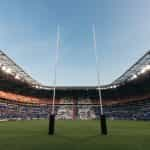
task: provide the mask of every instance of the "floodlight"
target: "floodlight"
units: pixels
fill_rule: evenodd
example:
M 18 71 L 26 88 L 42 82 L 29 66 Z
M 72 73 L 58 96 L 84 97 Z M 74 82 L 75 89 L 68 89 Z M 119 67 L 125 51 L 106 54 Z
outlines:
M 117 88 L 117 85 L 113 85 L 113 88 Z
M 17 73 L 15 76 L 15 79 L 20 79 L 20 77 Z
M 150 65 L 146 65 L 145 68 L 146 70 L 150 70 Z
M 150 65 L 147 65 L 143 68 L 142 69 L 140 72 L 142 74 L 149 70 L 150 70 Z
M 10 68 L 7 68 L 6 71 L 6 73 L 10 74 L 12 71 Z
M 2 66 L 2 70 L 5 71 L 6 70 L 6 66 Z
M 38 84 L 37 86 L 36 84 L 35 88 L 39 88 Z
M 131 80 L 133 80 L 137 78 L 138 76 L 135 74 L 133 74 L 131 78 Z

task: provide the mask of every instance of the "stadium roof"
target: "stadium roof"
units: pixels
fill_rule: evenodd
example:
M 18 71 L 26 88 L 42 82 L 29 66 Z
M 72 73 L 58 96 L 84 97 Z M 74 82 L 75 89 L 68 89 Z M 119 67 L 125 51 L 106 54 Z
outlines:
M 19 66 L 10 58 L 1 50 L 0 51 L 0 71 L 1 71 L 14 77 L 14 80 L 18 80 L 24 82 L 25 82 L 31 85 L 40 85 L 40 83 L 35 80 L 29 75 Z
M 82 89 L 87 90 L 92 90 L 100 88 L 97 86 L 56 86 L 56 89 L 59 90 L 70 90 L 68 89 L 73 90 L 84 90 Z M 103 85 L 99 87 L 103 90 L 108 89 L 115 88 L 118 86 L 116 85 Z M 38 89 L 45 89 L 50 90 L 54 88 L 51 86 L 39 86 L 41 85 L 35 87 Z
M 132 80 L 136 79 L 142 75 L 143 74 L 147 72 L 148 71 L 150 71 L 150 50 L 148 51 L 147 51 L 143 57 L 142 57 L 134 64 L 122 75 L 113 82 L 111 83 L 114 84 L 120 84 L 125 83 Z
M 15 80 L 27 83 L 33 87 L 33 88 L 41 90 L 50 90 L 54 87 L 52 86 L 45 86 L 35 80 L 29 75 L 19 66 L 10 58 L 1 50 L 0 51 L 0 70 L 8 75 L 9 75 L 13 76 L 14 80 Z M 101 88 L 103 90 L 111 89 L 116 88 L 122 84 L 132 80 L 136 79 L 141 75 L 145 74 L 148 71 L 150 71 L 150 51 L 149 51 L 142 57 L 133 65 L 122 75 L 113 82 L 110 84 L 106 85 L 102 85 Z M 69 90 L 67 89 L 76 90 L 81 90 L 85 89 L 89 90 L 98 89 L 98 86 L 57 86 L 55 87 L 59 90 Z

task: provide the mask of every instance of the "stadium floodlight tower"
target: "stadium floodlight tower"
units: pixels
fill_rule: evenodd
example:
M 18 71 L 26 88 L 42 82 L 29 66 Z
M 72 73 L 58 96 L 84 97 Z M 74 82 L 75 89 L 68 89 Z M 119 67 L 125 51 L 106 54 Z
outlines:
M 58 57 L 59 48 L 60 40 L 59 25 L 57 25 L 57 41 L 56 45 L 57 43 L 56 47 L 55 56 L 54 71 L 54 81 L 53 85 L 54 83 L 53 90 L 53 98 L 52 105 L 52 109 L 49 116 L 49 130 L 48 134 L 50 135 L 54 135 L 55 129 L 55 103 L 56 89 L 56 83 L 57 71 Z
M 103 135 L 107 135 L 107 131 L 106 118 L 103 110 L 102 99 L 102 94 L 100 84 L 101 86 L 100 81 L 100 76 L 99 67 L 98 63 L 99 64 L 97 52 L 97 48 L 96 37 L 95 29 L 95 25 L 94 23 L 92 27 L 93 35 L 93 41 L 94 51 L 96 63 L 97 75 L 97 84 L 98 88 L 99 102 L 100 111 L 100 115 L 99 119 L 100 117 L 101 127 L 101 134 Z

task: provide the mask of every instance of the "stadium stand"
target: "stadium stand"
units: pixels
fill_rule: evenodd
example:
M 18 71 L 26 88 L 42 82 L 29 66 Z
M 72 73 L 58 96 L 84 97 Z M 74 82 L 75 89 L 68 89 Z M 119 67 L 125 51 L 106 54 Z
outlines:
M 27 119 L 25 120 L 38 119 L 47 119 L 52 106 L 52 91 L 53 87 L 45 86 L 38 82 L 33 79 L 21 68 L 5 54 L 0 50 L 0 112 L 0 121 L 11 120 L 20 120 Z M 112 83 L 108 85 L 101 86 L 103 103 L 104 105 L 104 111 L 107 117 L 111 119 L 119 119 L 142 120 L 150 120 L 150 92 L 149 88 L 150 82 L 150 51 L 149 51 L 142 57 L 121 76 Z M 98 86 L 86 87 L 82 87 L 56 87 L 56 105 L 55 110 L 56 114 L 56 119 L 80 119 L 84 120 L 91 119 L 96 119 L 99 117 L 99 113 Z

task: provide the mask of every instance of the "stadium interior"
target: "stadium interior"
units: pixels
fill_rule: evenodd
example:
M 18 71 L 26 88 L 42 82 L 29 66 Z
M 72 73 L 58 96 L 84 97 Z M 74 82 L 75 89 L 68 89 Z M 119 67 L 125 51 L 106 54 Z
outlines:
M 47 86 L 44 85 L 35 80 L 29 75 L 19 66 L 1 50 L 0 53 L 0 118 L 1 121 L 8 120 L 20 120 L 43 119 L 47 119 L 52 106 L 52 101 L 53 87 Z M 140 120 L 150 120 L 150 77 L 150 50 L 134 64 L 123 74 L 118 78 L 110 84 L 101 86 L 103 104 L 105 114 L 108 118 L 113 119 Z M 57 85 L 56 90 L 56 99 L 55 103 L 56 105 L 55 110 L 57 119 L 79 119 L 83 120 L 92 119 L 97 119 L 99 116 L 99 105 L 98 86 L 92 86 L 88 87 L 84 86 L 81 87 L 69 86 L 62 87 Z

